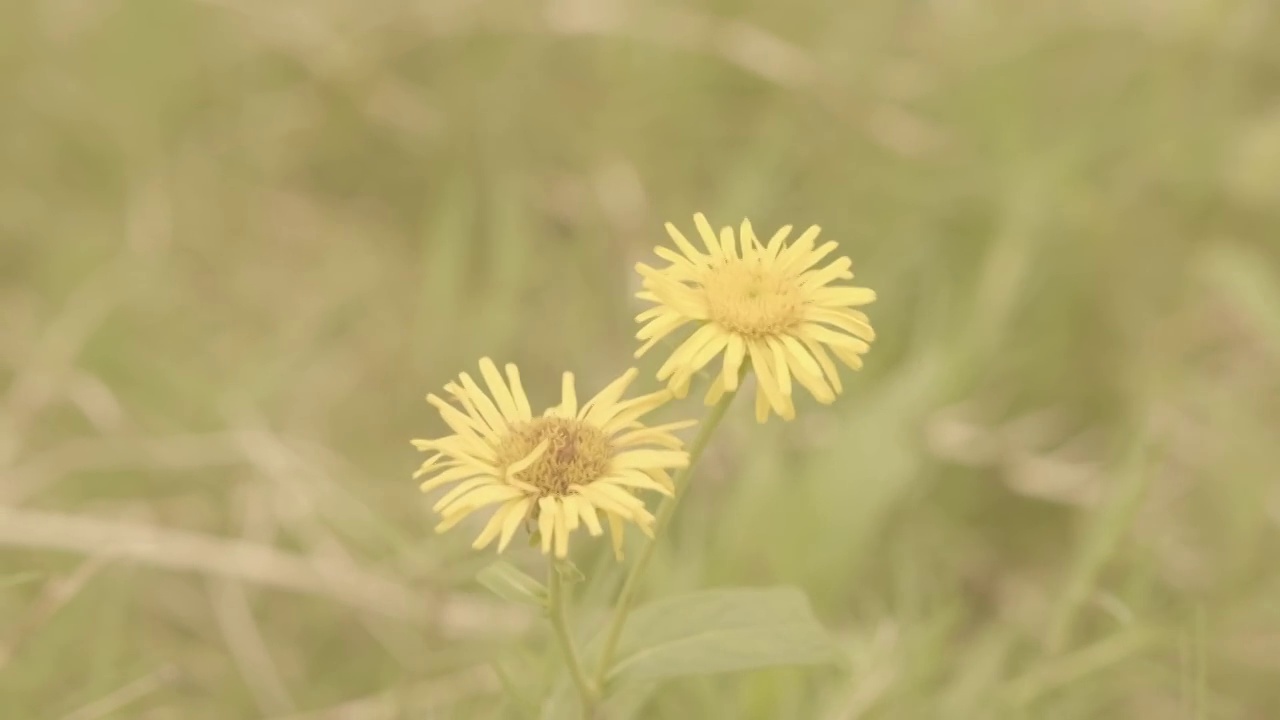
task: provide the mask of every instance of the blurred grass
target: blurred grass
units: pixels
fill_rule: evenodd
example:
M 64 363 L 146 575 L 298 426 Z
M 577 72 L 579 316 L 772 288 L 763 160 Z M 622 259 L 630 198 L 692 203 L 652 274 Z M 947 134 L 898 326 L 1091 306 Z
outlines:
M 1267 718 L 1280 706 L 1280 484 L 1280 48 L 1280 12 L 1267 0 L 843 3 L 718 0 L 699 3 L 331 0 L 22 0 L 0 7 L 0 666 L 0 716 L 7 718 L 515 718 L 486 659 L 542 631 L 475 587 L 476 558 L 462 536 L 432 537 L 428 510 L 408 477 L 416 459 L 406 440 L 437 428 L 421 396 L 486 354 L 520 363 L 535 402 L 547 402 L 566 367 L 596 385 L 630 362 L 632 264 L 661 239 L 660 224 L 704 209 L 717 223 L 822 224 L 881 297 L 872 314 L 882 339 L 834 408 L 805 407 L 797 423 L 756 428 L 741 412 L 718 440 L 658 561 L 652 591 L 788 581 L 803 585 L 852 658 L 840 671 L 780 671 L 667 684 L 650 696 L 639 717 L 818 718 Z M 602 601 L 603 583 L 584 598 L 588 618 Z

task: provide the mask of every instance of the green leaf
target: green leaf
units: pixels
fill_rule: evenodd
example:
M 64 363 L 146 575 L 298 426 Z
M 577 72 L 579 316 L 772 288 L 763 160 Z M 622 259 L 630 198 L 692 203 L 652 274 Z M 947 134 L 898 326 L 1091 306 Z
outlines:
M 486 567 L 478 573 L 476 578 L 479 583 L 501 598 L 511 601 L 545 607 L 548 596 L 547 590 L 544 585 L 509 563 L 499 560 Z
M 585 576 L 572 561 L 566 560 L 559 560 L 555 562 L 555 570 L 559 574 L 562 581 L 567 584 L 575 584 L 585 581 Z
M 688 594 L 658 600 L 634 610 L 624 629 L 610 678 L 623 675 L 632 680 L 656 679 L 751 670 L 777 666 L 837 663 L 841 656 L 833 641 L 814 616 L 804 592 L 792 587 L 768 588 L 725 588 Z
M 656 690 L 658 683 L 654 681 L 642 681 L 638 682 L 620 682 L 610 686 L 608 696 L 602 700 L 601 716 L 613 720 L 634 720 L 645 716 L 641 715 Z M 580 701 L 573 685 L 566 677 L 556 684 L 549 698 L 544 702 L 540 716 L 541 720 L 559 720 L 576 717 Z

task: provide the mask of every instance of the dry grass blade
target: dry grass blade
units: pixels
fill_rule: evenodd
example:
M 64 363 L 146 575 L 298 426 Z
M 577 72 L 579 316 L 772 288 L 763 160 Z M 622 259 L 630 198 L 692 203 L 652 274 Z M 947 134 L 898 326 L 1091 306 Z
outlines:
M 81 564 L 70 576 L 49 581 L 37 601 L 19 621 L 9 637 L 0 646 L 0 671 L 16 656 L 21 646 L 35 631 L 39 627 L 45 623 L 82 591 L 87 584 L 114 559 L 108 554 L 102 554 L 90 558 Z
M 527 619 L 522 614 L 498 610 L 487 602 L 451 596 L 432 603 L 421 593 L 374 573 L 344 563 L 300 557 L 262 545 L 163 528 L 56 513 L 0 508 L 0 545 L 41 550 L 58 550 L 93 556 L 112 556 L 166 569 L 233 578 L 258 585 L 325 597 L 361 610 L 420 625 L 438 622 L 442 631 L 464 634 L 479 631 L 493 631 L 519 626 Z
M 392 720 L 403 717 L 435 717 L 432 713 L 456 704 L 470 697 L 493 692 L 499 688 L 499 682 L 490 668 L 481 666 L 464 670 L 423 683 L 404 692 L 402 699 L 387 693 L 379 694 L 353 700 L 320 710 L 274 717 L 270 720 Z
M 103 697 L 88 704 L 64 716 L 62 720 L 97 720 L 111 716 L 126 707 L 156 692 L 175 679 L 177 675 L 176 669 L 170 666 L 162 668 L 125 685 Z

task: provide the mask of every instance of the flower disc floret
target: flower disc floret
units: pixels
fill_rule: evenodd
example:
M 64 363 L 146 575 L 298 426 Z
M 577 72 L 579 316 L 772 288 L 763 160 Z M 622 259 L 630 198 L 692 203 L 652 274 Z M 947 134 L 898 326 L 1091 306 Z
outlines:
M 542 496 L 561 496 L 569 493 L 569 488 L 574 485 L 587 485 L 606 476 L 614 450 L 607 436 L 599 429 L 576 419 L 556 417 L 543 417 L 511 427 L 507 435 L 496 449 L 496 465 L 505 471 L 531 454 L 545 442 L 546 450 L 540 453 L 536 460 L 520 473 L 520 479 L 535 487 Z

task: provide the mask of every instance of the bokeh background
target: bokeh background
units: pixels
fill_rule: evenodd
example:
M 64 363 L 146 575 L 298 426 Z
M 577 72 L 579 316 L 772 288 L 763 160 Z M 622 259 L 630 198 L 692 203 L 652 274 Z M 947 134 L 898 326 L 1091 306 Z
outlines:
M 595 387 L 632 363 L 634 264 L 699 209 L 718 223 L 822 225 L 882 299 L 870 309 L 881 338 L 836 406 L 803 405 L 797 422 L 756 427 L 745 403 L 733 409 L 655 562 L 647 595 L 727 584 L 799 584 L 851 660 L 844 667 L 770 671 L 667 683 L 638 707 L 637 718 L 1266 720 L 1280 713 L 1280 65 L 1280 7 L 1269 0 L 793 0 L 271 0 L 11 0 L 0 7 L 0 717 L 16 720 L 366 720 L 516 717 L 488 660 L 501 656 L 522 683 L 557 671 L 512 646 L 544 647 L 541 624 L 481 590 L 466 533 L 434 537 L 428 503 L 409 476 L 419 459 L 406 440 L 442 429 L 422 397 L 485 355 L 520 363 L 535 402 L 552 403 L 565 368 Z M 578 558 L 593 577 L 576 618 L 589 627 L 618 571 L 591 549 Z

